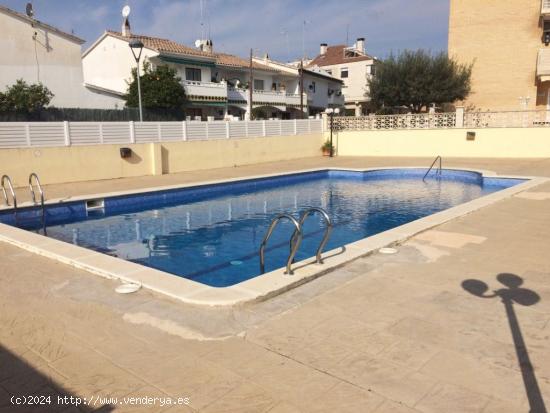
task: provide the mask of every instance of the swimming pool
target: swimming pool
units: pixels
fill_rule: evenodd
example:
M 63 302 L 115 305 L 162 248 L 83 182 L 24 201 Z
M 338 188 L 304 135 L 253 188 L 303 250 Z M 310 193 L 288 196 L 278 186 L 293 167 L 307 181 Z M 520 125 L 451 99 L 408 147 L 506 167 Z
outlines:
M 366 171 L 324 170 L 135 194 L 50 205 L 46 211 L 47 233 L 49 237 L 159 270 L 212 287 L 233 286 L 260 275 L 259 246 L 272 219 L 279 213 L 289 213 L 297 217 L 308 206 L 320 207 L 326 210 L 333 222 L 334 228 L 325 250 L 334 249 L 518 184 L 525 180 L 483 176 L 476 172 L 444 169 L 440 178 L 431 175 L 423 182 L 424 169 L 409 168 Z M 289 240 L 294 230 L 291 222 L 281 221 L 273 233 L 266 250 L 266 272 L 283 267 L 289 254 Z M 318 215 L 311 215 L 303 227 L 304 237 L 296 256 L 296 262 L 314 256 L 324 232 L 324 223 Z M 19 211 L 17 226 L 30 231 L 40 230 L 40 211 L 34 207 Z M 13 213 L 0 212 L 0 221 L 15 226 Z

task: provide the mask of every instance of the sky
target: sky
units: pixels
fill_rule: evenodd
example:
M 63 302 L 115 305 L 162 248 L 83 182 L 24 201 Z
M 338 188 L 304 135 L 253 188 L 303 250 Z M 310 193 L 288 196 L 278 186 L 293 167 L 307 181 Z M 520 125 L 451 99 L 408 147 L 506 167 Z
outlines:
M 35 18 L 85 39 L 84 49 L 90 45 L 107 29 L 120 31 L 122 21 L 121 8 L 127 4 L 131 6 L 130 23 L 134 33 L 167 38 L 191 46 L 202 34 L 210 36 L 214 44 L 214 51 L 230 53 L 245 57 L 253 47 L 255 55 L 263 55 L 267 52 L 271 58 L 288 61 L 300 58 L 304 52 L 309 58 L 318 55 L 320 43 L 337 44 L 351 44 L 359 37 L 366 37 L 366 51 L 380 59 L 404 49 L 426 49 L 434 51 L 447 50 L 449 0 L 203 0 L 201 20 L 201 0 L 33 0 Z M 0 4 L 24 13 L 27 0 L 0 0 Z

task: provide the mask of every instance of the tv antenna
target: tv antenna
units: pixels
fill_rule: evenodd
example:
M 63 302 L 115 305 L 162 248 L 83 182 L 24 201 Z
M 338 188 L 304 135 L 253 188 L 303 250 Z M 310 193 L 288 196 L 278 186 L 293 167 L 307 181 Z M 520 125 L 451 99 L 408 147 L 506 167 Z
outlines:
M 309 20 L 305 20 L 303 21 L 302 34 L 302 45 L 303 59 L 307 58 L 306 57 L 305 48 L 305 39 L 306 25 L 310 23 L 310 21 Z
M 34 11 L 32 2 L 28 2 L 26 5 L 26 14 L 29 18 L 33 18 L 34 14 Z

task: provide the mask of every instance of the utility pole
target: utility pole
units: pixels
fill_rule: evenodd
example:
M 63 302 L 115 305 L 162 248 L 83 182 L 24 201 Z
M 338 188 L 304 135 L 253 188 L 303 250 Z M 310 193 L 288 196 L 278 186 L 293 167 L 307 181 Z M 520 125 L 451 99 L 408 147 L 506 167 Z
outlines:
M 253 50 L 251 47 L 250 52 L 249 73 L 249 93 L 248 106 L 249 120 L 252 120 L 253 97 L 253 65 Z
M 303 58 L 300 63 L 299 75 L 300 87 L 300 105 L 301 119 L 305 118 L 304 117 L 304 103 L 303 99 L 304 89 L 303 65 Z

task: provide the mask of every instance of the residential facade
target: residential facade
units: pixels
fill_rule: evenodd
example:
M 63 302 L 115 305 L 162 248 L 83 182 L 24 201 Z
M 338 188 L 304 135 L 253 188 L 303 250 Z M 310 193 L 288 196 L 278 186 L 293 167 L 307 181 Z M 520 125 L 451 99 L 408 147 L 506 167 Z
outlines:
M 327 72 L 319 68 L 303 68 L 300 74 L 300 64 L 287 64 L 275 61 L 266 57 L 261 58 L 254 57 L 254 62 L 275 69 L 282 74 L 286 74 L 287 78 L 285 86 L 287 91 L 299 96 L 300 90 L 300 76 L 303 76 L 304 88 L 304 105 L 309 116 L 315 115 L 325 111 L 328 108 L 344 108 L 344 97 L 342 93 L 343 81 L 331 75 Z
M 550 109 L 550 0 L 508 0 L 490 1 L 468 0 L 450 0 L 449 41 L 448 45 L 449 55 L 463 63 L 473 63 L 472 84 L 472 93 L 463 104 L 471 110 L 512 111 L 530 109 Z
M 125 32 L 106 31 L 83 55 L 84 80 L 87 87 L 108 91 L 113 94 L 124 94 L 127 90 L 132 68 L 137 66 L 128 44 L 131 39 L 139 39 L 144 45 L 142 60 L 154 67 L 160 65 L 166 65 L 174 68 L 183 83 L 187 100 L 186 114 L 194 118 L 209 119 L 248 118 L 251 111 L 268 118 L 283 118 L 287 119 L 300 117 L 300 95 L 293 83 L 295 76 L 257 62 L 252 62 L 253 82 L 252 104 L 250 104 L 250 61 L 228 54 L 214 52 L 212 40 L 201 41 L 199 47 L 192 48 L 167 39 L 133 34 Z
M 67 108 L 99 108 L 111 105 L 115 105 L 118 99 L 106 93 L 99 94 L 84 88 L 81 58 L 81 46 L 85 41 L 74 35 L 67 33 L 43 22 L 0 5 L 0 27 L 2 27 L 2 38 L 0 42 L 0 91 L 4 91 L 6 87 L 13 85 L 20 78 L 30 84 L 42 82 L 54 95 L 50 105 Z
M 320 51 L 319 55 L 309 62 L 306 68 L 312 70 L 316 68 L 321 68 L 330 75 L 343 81 L 343 93 L 345 102 L 346 114 L 358 116 L 367 114 L 369 98 L 368 95 L 368 79 L 375 74 L 375 69 L 376 59 L 365 52 L 365 38 L 358 38 L 355 44 L 350 47 L 343 45 L 328 46 L 328 44 L 324 43 L 320 45 Z

